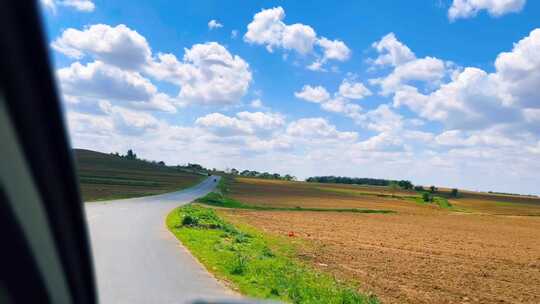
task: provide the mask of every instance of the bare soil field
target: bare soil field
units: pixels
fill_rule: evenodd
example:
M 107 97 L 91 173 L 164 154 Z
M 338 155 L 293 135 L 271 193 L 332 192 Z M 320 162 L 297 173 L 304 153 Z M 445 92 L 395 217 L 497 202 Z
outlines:
M 233 222 L 247 223 L 269 233 L 286 236 L 292 231 L 297 239 L 306 241 L 300 250 L 300 257 L 314 266 L 342 278 L 359 282 L 361 290 L 374 293 L 385 303 L 540 303 L 540 216 L 523 216 L 540 214 L 539 204 L 523 204 L 519 198 L 499 201 L 476 194 L 452 200 L 453 204 L 467 209 L 467 212 L 457 212 L 432 206 L 419 204 L 409 200 L 368 194 L 369 190 L 377 192 L 375 188 L 324 184 L 292 183 L 250 179 L 237 179 L 230 187 L 232 197 L 245 203 L 274 206 L 327 207 L 331 208 L 355 207 L 396 210 L 396 214 L 355 214 L 351 213 L 226 210 L 219 211 Z M 407 196 L 411 193 L 403 192 L 398 195 Z

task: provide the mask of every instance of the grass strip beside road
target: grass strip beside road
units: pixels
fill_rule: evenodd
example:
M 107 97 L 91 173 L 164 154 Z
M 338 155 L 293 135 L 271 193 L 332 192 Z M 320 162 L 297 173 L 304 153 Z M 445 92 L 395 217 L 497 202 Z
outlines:
M 189 204 L 175 209 L 167 216 L 167 226 L 173 233 L 209 271 L 213 272 L 217 277 L 231 283 L 243 294 L 251 297 L 280 300 L 293 303 L 379 303 L 376 297 L 362 294 L 358 292 L 356 287 L 347 283 L 338 281 L 331 276 L 311 268 L 295 258 L 295 247 L 294 243 L 279 237 L 268 235 L 246 225 L 238 225 L 234 226 L 219 216 L 216 210 L 196 205 Z

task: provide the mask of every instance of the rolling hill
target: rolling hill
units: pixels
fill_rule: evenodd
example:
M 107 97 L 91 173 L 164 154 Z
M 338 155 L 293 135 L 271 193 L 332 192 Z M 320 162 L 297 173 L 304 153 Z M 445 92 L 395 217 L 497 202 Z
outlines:
M 189 172 L 175 167 L 170 167 L 140 160 L 130 160 L 123 157 L 89 150 L 79 149 L 73 149 L 74 153 L 83 201 L 90 201 L 116 199 L 159 194 L 190 187 L 200 182 L 204 177 L 202 173 L 198 174 L 193 172 Z

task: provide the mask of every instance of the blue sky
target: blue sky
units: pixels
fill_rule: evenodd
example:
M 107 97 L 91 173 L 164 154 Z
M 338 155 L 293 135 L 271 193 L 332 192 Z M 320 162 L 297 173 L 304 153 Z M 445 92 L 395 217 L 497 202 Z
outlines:
M 209 167 L 265 170 L 292 174 L 300 178 L 325 174 L 406 179 L 415 183 L 509 192 L 540 193 L 540 95 L 536 90 L 540 80 L 540 2 L 521 0 L 375 1 L 324 2 L 214 1 L 138 1 L 42 0 L 43 12 L 73 146 L 109 152 L 133 149 L 145 158 L 163 160 L 170 164 L 197 162 Z

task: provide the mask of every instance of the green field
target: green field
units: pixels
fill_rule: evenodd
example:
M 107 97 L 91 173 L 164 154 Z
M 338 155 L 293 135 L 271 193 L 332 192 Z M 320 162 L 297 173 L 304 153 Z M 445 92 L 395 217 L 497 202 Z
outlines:
M 74 149 L 74 155 L 76 163 L 82 197 L 84 201 L 91 201 L 117 199 L 142 196 L 159 194 L 177 190 L 193 186 L 203 180 L 206 176 L 180 170 L 176 168 L 158 165 L 140 160 L 130 160 L 117 156 L 88 150 L 78 149 Z

